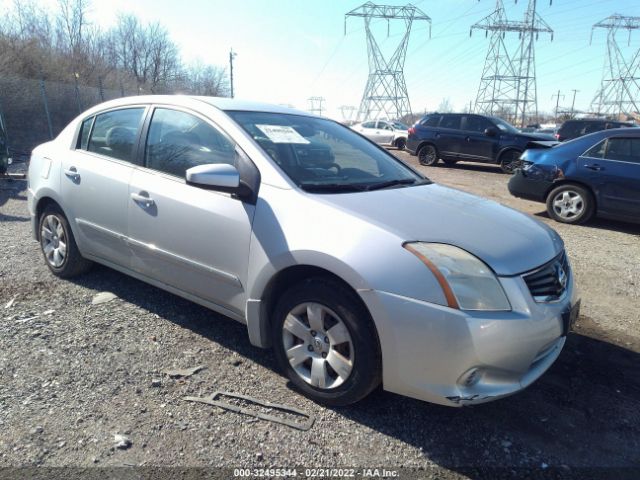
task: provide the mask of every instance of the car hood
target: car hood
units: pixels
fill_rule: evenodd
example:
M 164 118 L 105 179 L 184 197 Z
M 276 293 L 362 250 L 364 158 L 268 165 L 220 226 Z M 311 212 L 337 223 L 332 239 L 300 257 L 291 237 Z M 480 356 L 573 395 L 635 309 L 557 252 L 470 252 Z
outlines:
M 552 134 L 534 133 L 518 133 L 517 136 L 531 140 L 532 140 L 555 141 L 556 139 Z
M 484 261 L 499 275 L 507 276 L 519 274 L 533 269 L 547 262 L 563 250 L 563 242 L 556 232 L 538 220 L 492 201 L 454 189 L 434 184 L 420 186 L 390 189 L 363 193 L 321 195 L 322 200 L 393 233 L 405 241 L 421 241 L 451 244 L 468 251 Z

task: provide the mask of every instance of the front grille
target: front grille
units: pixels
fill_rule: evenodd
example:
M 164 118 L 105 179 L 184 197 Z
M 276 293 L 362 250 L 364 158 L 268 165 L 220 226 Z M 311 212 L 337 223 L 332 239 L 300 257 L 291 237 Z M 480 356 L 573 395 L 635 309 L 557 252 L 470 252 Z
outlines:
M 536 302 L 550 302 L 560 299 L 566 290 L 569 283 L 570 270 L 566 253 L 563 252 L 551 261 L 539 268 L 522 276 Z

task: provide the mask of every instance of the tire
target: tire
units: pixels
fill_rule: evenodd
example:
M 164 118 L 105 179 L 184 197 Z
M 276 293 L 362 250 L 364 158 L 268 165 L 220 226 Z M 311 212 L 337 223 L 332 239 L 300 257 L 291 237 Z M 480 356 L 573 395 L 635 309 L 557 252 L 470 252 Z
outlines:
M 559 222 L 570 224 L 581 224 L 586 222 L 592 217 L 595 212 L 595 201 L 593 196 L 590 191 L 580 185 L 572 184 L 564 184 L 557 187 L 550 192 L 547 197 L 546 204 L 547 211 L 550 217 Z
M 426 144 L 421 147 L 418 151 L 418 159 L 420 164 L 426 166 L 433 166 L 437 164 L 439 157 L 438 152 L 435 146 L 431 144 Z
M 296 388 L 313 400 L 329 406 L 342 406 L 354 403 L 365 397 L 381 383 L 381 356 L 377 336 L 370 316 L 355 294 L 338 282 L 327 278 L 317 277 L 305 281 L 287 290 L 277 303 L 272 320 L 272 339 L 276 358 L 280 367 Z
M 399 150 L 404 150 L 407 142 L 405 138 L 398 138 L 395 142 L 395 147 Z
M 509 149 L 511 150 L 507 150 L 500 155 L 499 162 L 500 167 L 503 173 L 512 174 L 519 167 L 521 163 L 520 158 L 522 152 L 514 149 Z
M 69 224 L 64 214 L 57 205 L 48 205 L 40 216 L 38 226 L 40 245 L 46 264 L 53 274 L 61 278 L 70 278 L 86 272 L 91 268 L 92 262 L 82 257 L 79 251 Z

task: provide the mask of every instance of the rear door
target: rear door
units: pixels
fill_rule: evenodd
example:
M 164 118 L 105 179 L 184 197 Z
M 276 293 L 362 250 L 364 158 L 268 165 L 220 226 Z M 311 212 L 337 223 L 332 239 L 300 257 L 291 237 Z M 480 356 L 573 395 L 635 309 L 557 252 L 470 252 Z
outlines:
M 485 129 L 492 128 L 499 131 L 490 121 L 483 117 L 476 115 L 464 115 L 462 121 L 462 129 L 464 132 L 464 141 L 461 145 L 460 154 L 462 158 L 468 158 L 475 161 L 490 162 L 494 157 L 494 146 L 497 142 L 497 138 L 485 134 Z
M 598 210 L 608 215 L 630 217 L 640 220 L 640 138 L 618 137 L 612 137 L 599 143 L 578 159 L 578 169 L 582 177 L 588 178 L 596 193 L 597 198 Z
M 459 158 L 462 150 L 462 146 L 465 141 L 465 137 L 464 133 L 461 129 L 461 115 L 449 114 L 444 114 L 441 119 L 437 133 L 435 135 L 438 148 L 441 156 Z
M 125 242 L 127 231 L 128 186 L 134 167 L 133 161 L 146 106 L 136 106 L 117 109 L 98 114 L 85 119 L 81 127 L 75 147 L 65 154 L 61 161 L 61 190 L 64 210 L 74 227 L 77 242 L 82 252 L 125 267 L 129 265 L 130 257 L 129 250 Z
M 146 139 L 143 165 L 135 169 L 130 182 L 128 204 L 129 241 L 133 251 L 132 268 L 137 272 L 194 296 L 218 304 L 240 315 L 244 312 L 244 286 L 247 271 L 250 236 L 255 207 L 228 194 L 205 189 L 185 184 L 185 171 L 192 166 L 216 163 L 226 163 L 238 166 L 239 161 L 251 162 L 237 153 L 235 143 L 220 129 L 209 120 L 191 111 L 157 106 L 153 111 L 145 133 Z

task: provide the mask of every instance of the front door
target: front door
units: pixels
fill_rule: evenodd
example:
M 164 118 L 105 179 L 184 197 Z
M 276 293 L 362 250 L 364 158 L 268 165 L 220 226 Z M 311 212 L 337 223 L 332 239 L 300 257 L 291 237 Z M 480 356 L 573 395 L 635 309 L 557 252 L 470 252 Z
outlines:
M 578 169 L 581 175 L 589 179 L 597 195 L 598 210 L 605 214 L 618 217 L 628 217 L 640 220 L 640 138 L 611 137 L 592 148 L 582 156 L 578 158 Z
M 131 267 L 137 272 L 187 293 L 222 306 L 240 314 L 244 312 L 245 299 L 244 289 L 247 272 L 251 228 L 255 207 L 226 194 L 187 185 L 184 179 L 186 170 L 193 166 L 216 163 L 236 164 L 235 144 L 209 121 L 190 112 L 164 108 L 155 108 L 149 125 L 144 156 L 144 166 L 136 169 L 132 176 L 129 188 L 128 214 L 130 243 L 133 254 Z
M 81 252 L 127 267 L 130 259 L 129 250 L 125 242 L 127 230 L 128 187 L 135 166 L 131 163 L 134 157 L 145 107 L 127 108 L 102 113 L 84 120 L 75 149 L 68 151 L 62 158 L 61 190 L 64 201 L 63 208 L 74 229 L 75 237 Z
M 484 132 L 492 127 L 495 131 L 499 131 L 491 122 L 484 118 L 476 115 L 465 115 L 462 121 L 462 128 L 464 132 L 464 140 L 461 144 L 460 156 L 471 160 L 478 161 L 488 162 L 492 161 L 494 146 L 497 142 L 495 137 L 489 136 Z

